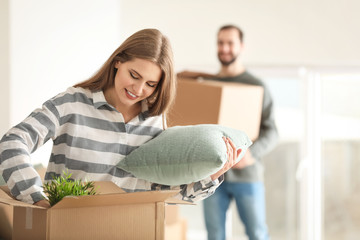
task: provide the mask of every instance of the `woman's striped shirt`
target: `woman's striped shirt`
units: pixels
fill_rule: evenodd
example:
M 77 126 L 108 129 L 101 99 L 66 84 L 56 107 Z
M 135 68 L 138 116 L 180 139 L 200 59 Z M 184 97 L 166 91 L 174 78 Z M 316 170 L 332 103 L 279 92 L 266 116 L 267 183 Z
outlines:
M 25 120 L 8 131 L 0 141 L 0 171 L 12 194 L 19 200 L 29 203 L 33 203 L 43 199 L 42 183 L 40 177 L 32 166 L 30 154 L 50 139 L 54 142 L 44 181 L 52 180 L 52 176 L 62 175 L 67 168 L 73 179 L 79 179 L 95 181 L 112 181 L 127 192 L 166 189 L 177 189 L 181 190 L 178 197 L 188 201 L 195 201 L 203 199 L 212 194 L 219 185 L 219 180 L 211 181 L 210 177 L 201 181 L 187 185 L 177 186 L 165 186 L 151 183 L 142 179 L 138 179 L 131 174 L 116 167 L 117 163 L 139 146 L 155 137 L 164 129 L 162 116 L 148 117 L 147 104 L 143 100 L 142 105 L 142 112 L 129 122 L 125 123 L 122 114 L 106 102 L 103 91 L 93 92 L 87 89 L 71 87 L 64 92 L 45 102 L 41 108 L 34 111 Z

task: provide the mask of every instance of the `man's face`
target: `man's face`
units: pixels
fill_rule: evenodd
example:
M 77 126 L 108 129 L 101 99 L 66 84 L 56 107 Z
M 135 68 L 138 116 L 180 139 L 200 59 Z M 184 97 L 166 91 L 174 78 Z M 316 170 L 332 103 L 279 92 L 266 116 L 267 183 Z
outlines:
M 217 44 L 218 48 L 218 58 L 222 65 L 227 66 L 233 63 L 241 53 L 243 46 L 240 40 L 238 31 L 235 29 L 225 29 L 227 30 L 223 30 L 218 33 L 218 40 Z

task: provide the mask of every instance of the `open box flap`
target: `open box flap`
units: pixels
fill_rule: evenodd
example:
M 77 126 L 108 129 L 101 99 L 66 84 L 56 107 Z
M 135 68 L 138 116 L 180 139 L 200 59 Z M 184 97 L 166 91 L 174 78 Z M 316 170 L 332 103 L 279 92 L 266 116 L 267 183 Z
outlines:
M 127 193 L 119 187 L 114 183 L 109 181 L 99 181 L 94 183 L 97 195 L 87 196 L 69 196 L 64 198 L 58 203 L 51 207 L 50 209 L 71 208 L 83 207 L 100 206 L 107 206 L 123 204 L 149 203 L 154 202 L 164 202 L 172 204 L 193 204 L 182 200 L 172 198 L 179 193 L 179 190 L 146 191 L 140 192 Z M 0 186 L 0 202 L 11 205 L 16 206 L 38 208 L 44 209 L 41 207 L 22 202 L 17 200 L 12 197 L 9 190 L 7 186 Z
M 196 205 L 196 203 L 192 202 L 190 202 L 183 200 L 175 198 L 171 197 L 173 198 L 166 199 L 168 200 L 164 201 L 168 204 L 175 204 L 190 205 Z
M 95 181 L 94 184 L 96 193 L 99 194 L 103 195 L 104 194 L 123 193 L 127 193 L 124 190 L 119 187 L 114 183 L 110 181 Z
M 43 207 L 41 207 L 30 204 L 23 202 L 20 201 L 15 199 L 11 194 L 9 188 L 5 185 L 1 186 L 0 187 L 0 202 L 10 205 L 14 206 L 25 207 L 38 208 L 43 209 Z
M 50 209 L 75 208 L 85 207 L 100 206 L 122 205 L 129 204 L 145 203 L 160 202 L 164 202 L 177 194 L 179 190 L 167 190 L 165 191 L 150 191 L 127 193 L 118 193 L 100 194 L 89 196 L 69 196 L 64 198 Z
M 3 195 L 4 193 L 10 196 L 11 197 L 12 197 L 10 191 L 10 190 L 7 185 L 1 185 L 0 188 L 1 191 L 2 189 L 2 192 L 0 196 L 5 196 Z

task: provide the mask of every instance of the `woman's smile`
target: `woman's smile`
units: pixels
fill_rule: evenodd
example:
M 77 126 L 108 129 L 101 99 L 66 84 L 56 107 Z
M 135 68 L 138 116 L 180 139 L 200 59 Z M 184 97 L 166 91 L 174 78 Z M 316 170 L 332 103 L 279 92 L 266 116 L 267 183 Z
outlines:
M 134 100 L 138 98 L 138 96 L 136 96 L 136 95 L 132 93 L 128 90 L 125 88 L 125 92 L 126 92 L 128 98 L 132 100 Z

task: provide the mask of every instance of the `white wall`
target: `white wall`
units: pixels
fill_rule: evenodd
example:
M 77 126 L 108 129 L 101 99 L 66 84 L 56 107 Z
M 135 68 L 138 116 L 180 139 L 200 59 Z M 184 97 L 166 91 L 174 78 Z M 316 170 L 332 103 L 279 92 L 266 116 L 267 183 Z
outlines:
M 0 135 L 2 136 L 10 126 L 10 109 L 9 102 L 10 98 L 9 91 L 10 89 L 9 86 L 10 74 L 9 65 L 10 67 L 9 60 L 9 5 L 8 0 L 2 0 L 0 3 L 0 31 L 1 35 L 0 40 L 0 83 L 1 84 L 0 91 L 0 108 L 1 112 L 0 116 Z
M 41 107 L 42 103 L 76 83 L 85 80 L 98 70 L 105 61 L 120 44 L 120 5 L 118 0 L 110 0 L 94 1 L 80 0 L 74 1 L 70 0 L 58 1 L 36 0 L 29 1 L 25 0 L 11 0 L 9 13 L 10 23 L 9 27 L 10 31 L 10 98 L 7 102 L 10 109 L 10 126 L 17 124 L 30 114 L 36 108 Z M 47 163 L 51 145 L 47 144 L 33 155 L 34 163 L 38 162 Z
M 117 0 L 95 1 L 78 0 L 74 1 L 69 0 L 61 1 L 31 0 L 14 0 L 10 2 L 11 62 L 11 123 L 16 123 L 22 120 L 36 107 L 40 107 L 42 103 L 68 87 L 91 76 L 105 61 L 119 44 L 120 22 L 119 16 L 120 8 Z
M 270 0 L 249 1 L 245 0 L 195 0 L 172 1 L 162 0 L 145 1 L 137 0 L 122 0 L 122 20 L 123 28 L 126 33 L 132 32 L 136 29 L 147 27 L 154 27 L 158 28 L 168 35 L 173 45 L 176 63 L 178 69 L 193 67 L 200 67 L 216 71 L 217 63 L 215 51 L 215 39 L 217 30 L 222 24 L 231 23 L 239 25 L 244 30 L 246 49 L 243 60 L 249 65 L 360 65 L 360 59 L 359 55 L 360 29 L 357 25 L 360 21 L 360 1 L 354 0 L 339 1 L 335 0 Z

